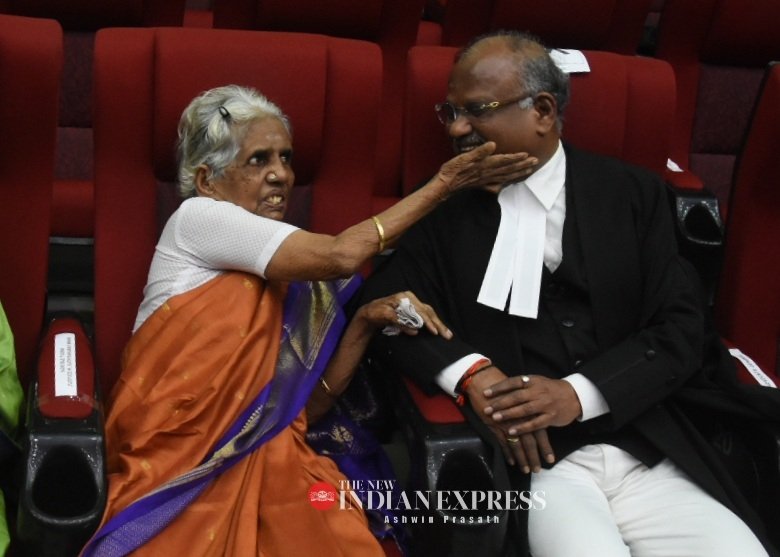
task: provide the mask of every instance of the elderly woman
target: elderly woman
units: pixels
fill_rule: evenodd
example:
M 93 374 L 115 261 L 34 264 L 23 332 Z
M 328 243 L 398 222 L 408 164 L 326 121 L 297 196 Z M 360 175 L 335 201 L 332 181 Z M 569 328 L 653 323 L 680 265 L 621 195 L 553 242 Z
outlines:
M 319 417 L 346 387 L 372 334 L 380 327 L 397 324 L 397 307 L 404 296 L 412 301 L 430 334 L 451 335 L 430 308 L 406 293 L 378 300 L 359 309 L 348 325 L 340 306 L 353 292 L 357 281 L 347 278 L 446 197 L 464 187 L 497 187 L 527 175 L 535 161 L 522 155 L 491 155 L 494 145 L 478 148 L 448 161 L 428 184 L 386 211 L 335 236 L 310 233 L 283 222 L 294 179 L 291 127 L 279 108 L 252 89 L 228 85 L 202 93 L 185 109 L 179 125 L 180 189 L 186 199 L 166 224 L 155 252 L 133 335 L 124 353 L 122 374 L 110 397 L 106 426 L 109 475 L 108 503 L 102 527 L 84 550 L 83 555 L 166 555 L 208 556 L 382 555 L 360 509 L 310 504 L 309 489 L 338 488 L 345 479 L 330 459 L 316 455 L 306 443 L 307 416 Z M 414 335 L 418 329 L 402 325 L 402 331 Z

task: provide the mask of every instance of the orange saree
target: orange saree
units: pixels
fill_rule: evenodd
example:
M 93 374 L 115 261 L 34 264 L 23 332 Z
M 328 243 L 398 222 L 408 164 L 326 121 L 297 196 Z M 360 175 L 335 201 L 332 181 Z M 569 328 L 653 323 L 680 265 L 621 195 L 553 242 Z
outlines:
M 201 465 L 241 413 L 275 375 L 283 323 L 282 315 L 286 287 L 247 274 L 231 272 L 170 300 L 160 308 L 135 332 L 125 351 L 122 374 L 111 395 L 106 427 L 109 474 L 109 492 L 104 524 L 130 504 L 169 481 Z M 291 424 L 215 478 L 169 525 L 131 554 L 141 556 L 159 556 L 171 551 L 186 556 L 241 556 L 354 555 L 358 556 L 383 555 L 359 508 L 340 509 L 338 504 L 324 511 L 310 505 L 308 491 L 314 483 L 325 481 L 337 488 L 346 479 L 329 459 L 316 455 L 305 442 L 306 420 L 302 410 Z

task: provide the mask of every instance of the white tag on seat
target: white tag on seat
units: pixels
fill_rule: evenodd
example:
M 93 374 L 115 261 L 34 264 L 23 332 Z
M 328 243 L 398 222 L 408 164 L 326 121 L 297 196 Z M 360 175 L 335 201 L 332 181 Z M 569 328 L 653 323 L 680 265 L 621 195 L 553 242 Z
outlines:
M 74 397 L 78 395 L 76 353 L 76 343 L 75 334 L 71 333 L 58 333 L 54 339 L 54 363 L 55 397 L 68 396 Z
M 552 48 L 550 52 L 550 56 L 559 68 L 566 73 L 588 73 L 591 71 L 589 65 L 585 56 L 581 50 Z
M 732 356 L 740 361 L 748 371 L 754 378 L 759 385 L 771 387 L 778 387 L 775 383 L 760 367 L 755 361 L 740 350 L 736 348 L 732 348 L 728 350 Z
M 673 172 L 684 172 L 682 168 L 674 161 L 671 159 L 667 159 L 667 163 L 666 165 L 667 169 Z

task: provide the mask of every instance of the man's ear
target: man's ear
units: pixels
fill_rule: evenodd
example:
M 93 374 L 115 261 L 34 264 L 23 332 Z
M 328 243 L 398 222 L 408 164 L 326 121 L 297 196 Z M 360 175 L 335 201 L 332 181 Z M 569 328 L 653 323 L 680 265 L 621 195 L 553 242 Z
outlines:
M 555 128 L 557 117 L 557 102 L 551 93 L 543 92 L 534 97 L 534 108 L 538 115 L 538 133 L 545 136 L 550 130 Z
M 194 181 L 196 191 L 199 196 L 208 197 L 214 197 L 215 192 L 213 182 L 210 177 L 211 173 L 209 168 L 206 164 L 201 164 L 196 169 Z

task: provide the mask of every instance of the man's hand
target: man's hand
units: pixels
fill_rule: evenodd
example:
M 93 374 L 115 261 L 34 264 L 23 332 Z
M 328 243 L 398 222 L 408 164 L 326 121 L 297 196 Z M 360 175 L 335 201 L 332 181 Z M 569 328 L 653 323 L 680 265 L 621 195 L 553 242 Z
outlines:
M 490 404 L 484 393 L 487 389 L 497 384 L 501 384 L 507 381 L 507 376 L 494 365 L 474 375 L 466 390 L 466 394 L 472 407 L 477 414 L 496 436 L 507 460 L 512 465 L 517 464 L 526 473 L 540 471 L 542 459 L 548 463 L 553 463 L 555 459 L 553 450 L 549 442 L 546 430 L 527 431 L 522 434 L 512 434 L 508 433 L 509 424 L 505 425 L 495 421 L 484 409 Z
M 484 414 L 492 419 L 494 423 L 500 424 L 510 436 L 520 435 L 554 426 L 560 427 L 570 424 L 581 415 L 582 409 L 575 390 L 568 381 L 553 379 L 535 375 L 531 376 L 523 375 L 508 378 L 491 386 L 483 392 L 487 402 L 483 410 Z

